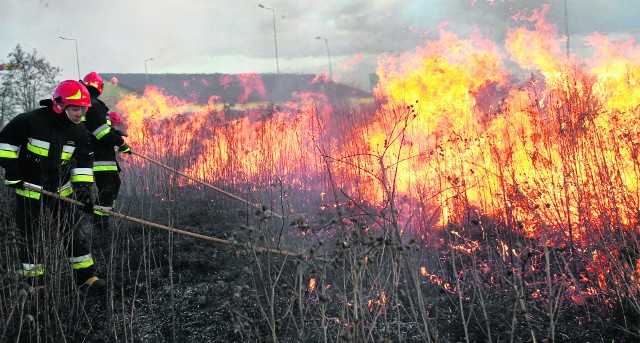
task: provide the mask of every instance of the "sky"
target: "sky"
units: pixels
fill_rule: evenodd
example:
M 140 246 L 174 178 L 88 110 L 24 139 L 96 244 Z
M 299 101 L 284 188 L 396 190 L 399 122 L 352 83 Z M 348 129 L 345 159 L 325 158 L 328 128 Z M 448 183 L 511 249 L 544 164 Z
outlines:
M 615 39 L 633 38 L 636 43 L 640 38 L 640 1 L 636 0 L 404 0 L 329 0 L 317 1 L 299 0 L 92 0 L 88 1 L 52 0 L 3 0 L 0 15 L 0 62 L 8 62 L 8 55 L 19 43 L 26 52 L 35 51 L 53 65 L 63 68 L 60 79 L 77 79 L 91 71 L 106 73 L 145 73 L 145 66 L 148 73 L 272 73 L 329 73 L 329 61 L 333 79 L 350 84 L 363 84 L 369 73 L 374 73 L 379 56 L 414 51 L 428 40 L 438 40 L 441 27 L 467 39 L 474 30 L 497 42 L 501 42 L 509 28 L 515 25 L 511 17 L 520 11 L 538 9 L 544 4 L 550 5 L 548 20 L 557 25 L 559 34 L 568 33 L 573 48 L 579 51 L 584 37 L 597 32 Z

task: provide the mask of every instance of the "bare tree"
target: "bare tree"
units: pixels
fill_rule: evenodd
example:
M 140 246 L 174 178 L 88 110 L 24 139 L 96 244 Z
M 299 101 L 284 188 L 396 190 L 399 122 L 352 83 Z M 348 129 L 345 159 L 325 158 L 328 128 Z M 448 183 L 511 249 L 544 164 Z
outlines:
M 7 83 L 4 79 L 8 77 L 13 77 L 15 72 L 11 70 L 10 75 L 1 75 L 4 77 L 0 83 L 0 128 L 4 127 L 10 118 L 14 117 L 16 113 L 16 107 L 12 97 L 11 96 L 11 88 L 7 84 Z
M 36 108 L 40 99 L 49 98 L 57 84 L 56 78 L 60 75 L 61 69 L 53 66 L 43 57 L 38 56 L 35 49 L 30 53 L 25 52 L 19 44 L 8 55 L 9 63 L 19 63 L 23 65 L 23 69 L 1 74 L 0 105 L 0 124 L 3 124 L 18 112 L 25 112 Z

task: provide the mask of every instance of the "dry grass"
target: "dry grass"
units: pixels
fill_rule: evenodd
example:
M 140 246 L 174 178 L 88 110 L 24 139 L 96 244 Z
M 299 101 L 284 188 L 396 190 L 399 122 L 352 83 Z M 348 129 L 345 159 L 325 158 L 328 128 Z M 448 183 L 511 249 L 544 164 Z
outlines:
M 547 107 L 525 106 L 536 132 L 526 132 L 515 105 L 505 106 L 500 115 L 509 134 L 499 137 L 496 129 L 472 136 L 459 132 L 433 132 L 418 144 L 414 131 L 421 114 L 420 105 L 392 104 L 379 108 L 374 117 L 365 109 L 333 108 L 330 121 L 318 101 L 288 114 L 286 109 L 263 108 L 253 123 L 197 127 L 211 145 L 169 132 L 141 132 L 146 153 L 178 170 L 191 170 L 204 179 L 284 216 L 284 220 L 238 203 L 142 161 L 126 157 L 123 190 L 117 206 L 124 213 L 166 225 L 189 229 L 255 246 L 299 252 L 298 258 L 238 245 L 226 248 L 117 221 L 110 233 L 100 233 L 99 242 L 109 242 L 95 251 L 110 284 L 105 302 L 92 303 L 74 291 L 60 292 L 65 283 L 63 267 L 47 282 L 53 292 L 41 302 L 12 277 L 13 228 L 9 196 L 0 203 L 2 227 L 2 268 L 0 317 L 3 343 L 26 333 L 34 341 L 78 341 L 99 333 L 105 340 L 125 342 L 189 341 L 342 342 L 482 342 L 628 341 L 640 338 L 638 282 L 638 195 L 633 182 L 637 168 L 635 132 L 602 129 L 602 121 L 613 117 L 589 91 L 594 82 L 576 72 L 572 83 L 562 92 L 547 92 Z M 382 145 L 372 146 L 364 139 L 374 131 L 373 119 L 387 128 Z M 401 177 L 408 171 L 416 173 L 408 196 Z M 243 134 L 248 127 L 255 136 L 250 146 Z M 150 154 L 189 144 L 175 153 Z M 99 326 L 92 317 L 94 309 L 101 312 Z M 217 163 L 200 164 L 203 155 Z M 184 298 L 192 300 L 186 313 Z M 210 118 L 220 118 L 220 113 L 212 112 Z M 217 269 L 222 260 L 231 263 Z M 421 165 L 427 172 L 413 170 Z

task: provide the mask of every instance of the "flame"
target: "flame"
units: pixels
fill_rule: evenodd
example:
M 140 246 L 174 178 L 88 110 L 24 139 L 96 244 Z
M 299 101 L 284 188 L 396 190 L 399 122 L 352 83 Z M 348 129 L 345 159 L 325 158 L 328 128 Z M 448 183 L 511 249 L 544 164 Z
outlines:
M 367 302 L 367 307 L 368 305 L 370 311 L 374 311 L 375 310 L 374 306 L 381 307 L 385 306 L 387 302 L 387 297 L 385 292 L 380 292 L 375 299 L 369 299 Z
M 546 20 L 546 15 L 549 10 L 549 5 L 545 5 L 540 9 L 534 10 L 532 15 L 527 17 L 525 13 L 519 13 L 514 16 L 514 20 L 533 22 L 535 25 L 535 29 L 531 30 L 524 26 L 519 27 L 508 32 L 506 42 L 506 47 L 514 61 L 518 63 L 523 69 L 538 70 L 546 77 L 547 82 L 561 82 L 567 59 L 566 54 L 563 54 L 560 44 L 566 37 L 561 40 L 557 39 L 557 31 L 554 25 L 549 24 Z
M 366 58 L 363 55 L 359 54 L 355 54 L 351 59 L 343 63 L 338 65 L 339 70 L 344 72 L 352 70 L 360 63 Z
M 431 284 L 437 285 L 441 286 L 444 290 L 448 291 L 452 291 L 453 287 L 448 283 L 441 279 L 441 278 L 434 274 L 430 274 L 425 266 L 421 266 L 423 267 L 420 267 L 420 272 L 423 277 L 426 277 Z
M 229 75 L 224 75 L 219 78 L 219 82 L 225 89 L 230 87 L 237 80 L 243 89 L 243 94 L 239 95 L 237 102 L 240 103 L 245 103 L 248 99 L 251 94 L 255 92 L 259 95 L 261 99 L 267 99 L 267 94 L 264 85 L 261 78 L 258 74 L 252 73 L 245 74 Z
M 446 228 L 450 223 L 463 224 L 472 214 L 498 220 L 526 238 L 561 249 L 590 246 L 587 237 L 616 223 L 626 230 L 634 228 L 638 210 L 628 195 L 638 192 L 638 152 L 640 148 L 640 86 L 640 48 L 630 39 L 615 41 L 596 33 L 585 39 L 594 51 L 593 57 L 581 59 L 562 50 L 566 37 L 558 37 L 557 29 L 546 21 L 547 5 L 530 13 L 519 13 L 512 18 L 520 25 L 509 30 L 503 47 L 475 33 L 467 40 L 441 27 L 438 40 L 427 40 L 413 51 L 393 56 L 380 56 L 377 69 L 376 106 L 361 111 L 337 108 L 325 94 L 298 93 L 295 101 L 246 109 L 241 116 L 230 116 L 215 96 L 202 106 L 165 95 L 161 89 L 148 87 L 142 96 L 127 94 L 116 107 L 125 114 L 132 147 L 141 153 L 172 161 L 188 175 L 258 193 L 276 184 L 285 188 L 289 197 L 294 189 L 318 195 L 329 189 L 348 196 L 350 204 L 374 206 L 401 227 L 433 236 L 433 228 Z M 266 99 L 264 84 L 257 74 L 225 75 L 218 81 L 225 86 L 238 79 L 243 86 L 240 103 L 255 95 Z M 507 66 L 509 61 L 532 73 L 525 80 L 514 76 Z M 478 249 L 478 240 L 468 240 L 454 248 L 471 254 Z M 297 202 L 287 198 L 290 212 L 301 211 L 311 200 L 305 198 Z M 426 270 L 420 272 L 433 283 L 450 289 L 450 285 Z M 498 241 L 500 255 L 506 261 L 516 250 Z M 612 261 L 594 255 L 594 271 Z M 596 276 L 597 287 L 606 287 L 604 276 Z
M 314 277 L 310 279 L 308 289 L 309 292 L 314 292 L 316 287 L 316 278 Z

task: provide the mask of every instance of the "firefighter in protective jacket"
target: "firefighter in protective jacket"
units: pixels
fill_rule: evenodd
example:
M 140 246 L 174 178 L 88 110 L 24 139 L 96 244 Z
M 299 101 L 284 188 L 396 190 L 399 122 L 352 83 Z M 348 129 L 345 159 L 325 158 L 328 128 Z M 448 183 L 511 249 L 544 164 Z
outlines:
M 98 191 L 98 205 L 110 210 L 115 206 L 115 202 L 121 186 L 121 181 L 119 176 L 120 168 L 116 156 L 116 151 L 124 153 L 130 153 L 130 148 L 124 141 L 122 133 L 113 127 L 110 119 L 108 107 L 98 98 L 104 89 L 104 81 L 97 72 L 90 72 L 83 78 L 82 82 L 87 88 L 91 97 L 91 105 L 84 117 L 84 125 L 91 134 L 91 141 L 95 159 L 93 166 L 95 181 Z M 94 225 L 103 230 L 108 228 L 109 218 L 107 213 L 96 210 L 94 214 Z
M 67 80 L 60 83 L 55 90 L 52 98 L 39 102 L 44 107 L 17 115 L 0 132 L 0 165 L 5 171 L 5 185 L 16 189 L 16 223 L 18 230 L 17 248 L 19 264 L 18 273 L 34 284 L 43 286 L 46 263 L 57 257 L 58 244 L 63 243 L 76 283 L 91 288 L 103 288 L 107 284 L 95 275 L 94 261 L 90 249 L 92 224 L 89 216 L 81 212 L 90 213 L 93 209 L 91 194 L 94 180 L 92 166 L 93 159 L 89 134 L 81 123 L 82 115 L 91 104 L 88 91 L 82 83 L 74 80 Z M 24 187 L 25 183 L 39 185 L 45 190 L 58 193 L 63 196 L 72 196 L 85 205 L 80 207 Z

